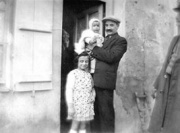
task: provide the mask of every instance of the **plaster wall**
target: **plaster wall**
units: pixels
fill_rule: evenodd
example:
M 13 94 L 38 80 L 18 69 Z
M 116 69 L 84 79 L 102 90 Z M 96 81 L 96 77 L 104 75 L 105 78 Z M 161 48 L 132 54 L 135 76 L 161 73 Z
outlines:
M 48 133 L 59 133 L 59 97 L 58 93 L 56 94 L 52 91 L 50 92 L 40 92 L 35 94 L 35 97 L 32 97 L 32 93 L 8 93 L 0 94 L 0 107 L 1 105 L 0 112 L 0 132 L 3 133 L 41 133 L 39 132 Z
M 121 62 L 119 66 L 115 96 L 116 122 L 116 133 L 138 133 L 145 132 L 148 127 L 151 112 L 153 107 L 154 101 L 151 96 L 153 89 L 153 84 L 160 70 L 166 54 L 168 47 L 173 36 L 177 34 L 177 28 L 175 20 L 176 13 L 172 9 L 177 6 L 177 0 L 114 0 L 114 15 L 121 19 L 121 24 L 118 32 L 127 39 L 128 43 L 128 49 Z
M 60 133 L 60 77 L 61 55 L 61 50 L 60 46 L 62 39 L 61 41 L 62 32 L 62 12 L 63 0 L 53 0 L 53 14 L 52 18 L 53 18 L 52 34 L 53 36 L 51 40 L 53 45 L 52 54 L 53 59 L 52 60 L 52 89 L 50 90 L 43 90 L 43 88 L 39 91 L 29 91 L 25 92 L 25 91 L 18 92 L 12 89 L 16 86 L 14 84 L 9 87 L 4 91 L 0 90 L 0 133 Z M 7 22 L 13 24 L 9 27 L 17 27 L 14 25 L 14 21 L 8 19 Z M 7 39 L 11 42 L 8 46 L 13 44 L 13 37 Z M 13 35 L 13 30 L 9 28 L 9 34 Z M 15 8 L 17 7 L 13 4 L 8 8 Z M 6 81 L 9 83 L 11 83 L 12 77 Z M 10 63 L 12 58 L 8 57 Z M 22 88 L 27 89 L 23 85 Z M 12 69 L 13 66 L 11 66 L 11 70 Z M 12 75 L 11 71 L 9 73 Z M 15 1 L 18 2 L 20 1 Z

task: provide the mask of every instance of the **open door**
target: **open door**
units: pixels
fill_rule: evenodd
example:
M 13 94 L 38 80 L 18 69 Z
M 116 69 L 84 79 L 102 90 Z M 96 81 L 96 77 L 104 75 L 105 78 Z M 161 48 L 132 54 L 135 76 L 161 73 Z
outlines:
M 99 18 L 97 19 L 102 20 L 103 16 L 103 4 L 102 4 L 95 6 L 83 11 L 83 12 L 78 14 L 76 21 L 76 27 L 75 40 L 77 43 L 79 39 L 83 30 L 88 29 L 89 24 L 89 20 L 92 18 Z M 100 30 L 101 35 L 103 32 L 102 33 L 103 29 L 102 24 L 101 23 L 100 27 L 101 25 Z
M 61 132 L 63 132 L 63 133 L 68 131 L 70 127 L 71 122 L 66 120 L 67 115 L 67 111 L 65 99 L 65 95 L 64 97 L 65 91 L 66 77 L 69 71 L 70 71 L 75 68 L 74 67 L 73 61 L 76 55 L 75 56 L 74 49 L 74 43 L 78 41 L 80 37 L 81 33 L 84 29 L 88 28 L 88 23 L 91 18 L 97 18 L 101 20 L 103 18 L 104 10 L 104 3 L 100 1 L 94 1 L 78 0 L 74 1 L 70 0 L 64 0 L 63 11 L 63 30 L 64 36 L 62 42 L 62 53 L 61 80 L 61 128 Z M 101 34 L 103 30 L 101 26 Z

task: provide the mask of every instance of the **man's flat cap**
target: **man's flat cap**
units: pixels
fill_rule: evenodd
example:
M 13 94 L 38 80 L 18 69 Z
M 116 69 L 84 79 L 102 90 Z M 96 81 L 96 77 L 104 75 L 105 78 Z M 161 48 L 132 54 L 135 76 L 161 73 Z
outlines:
M 106 18 L 105 16 L 102 20 L 102 22 L 111 21 L 112 21 L 119 24 L 120 22 L 120 20 L 114 16 L 107 16 Z

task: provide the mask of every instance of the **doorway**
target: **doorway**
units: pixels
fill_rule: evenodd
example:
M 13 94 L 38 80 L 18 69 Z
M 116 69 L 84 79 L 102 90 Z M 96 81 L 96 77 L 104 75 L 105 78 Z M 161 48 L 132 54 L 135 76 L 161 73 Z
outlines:
M 81 33 L 84 29 L 88 28 L 88 23 L 91 18 L 96 17 L 94 18 L 99 18 L 100 20 L 104 17 L 105 7 L 105 3 L 98 0 L 73 0 L 75 1 L 69 0 L 64 0 L 63 5 L 63 26 L 62 45 L 62 56 L 61 75 L 61 112 L 60 116 L 61 124 L 61 133 L 67 133 L 70 128 L 71 122 L 66 120 L 67 114 L 67 110 L 65 98 L 64 93 L 65 95 L 65 89 L 66 77 L 69 72 L 73 69 L 74 69 L 74 65 L 73 61 L 76 55 L 74 51 L 74 43 L 78 41 L 80 37 Z M 101 33 L 103 33 L 103 27 L 101 27 Z

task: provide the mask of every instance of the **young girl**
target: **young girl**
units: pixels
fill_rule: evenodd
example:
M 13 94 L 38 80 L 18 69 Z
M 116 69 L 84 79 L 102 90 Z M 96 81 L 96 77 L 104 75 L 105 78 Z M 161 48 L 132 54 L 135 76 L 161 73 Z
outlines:
M 89 74 L 90 62 L 90 58 L 87 52 L 83 52 L 77 56 L 77 68 L 69 72 L 68 77 L 67 75 L 66 92 L 66 99 L 68 110 L 68 115 L 67 119 L 72 120 L 72 124 L 69 133 L 77 133 L 79 130 L 79 133 L 86 133 L 86 125 L 89 121 L 94 119 L 94 105 L 93 107 L 95 96 L 95 92 L 93 88 L 93 82 L 90 72 Z
M 99 33 L 100 31 L 100 21 L 98 19 L 94 18 L 92 18 L 89 22 L 89 29 L 86 30 L 82 32 L 80 39 L 78 43 L 75 43 L 75 52 L 78 54 L 82 52 L 83 51 L 89 51 L 89 48 L 88 50 L 87 45 L 92 46 L 96 45 L 96 46 L 100 47 L 104 46 L 102 44 L 104 40 L 104 37 Z M 94 73 L 95 67 L 95 59 L 93 59 L 95 58 L 91 59 L 91 66 L 90 73 Z

